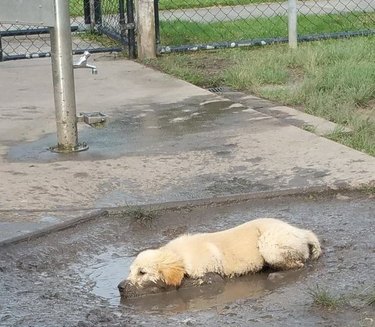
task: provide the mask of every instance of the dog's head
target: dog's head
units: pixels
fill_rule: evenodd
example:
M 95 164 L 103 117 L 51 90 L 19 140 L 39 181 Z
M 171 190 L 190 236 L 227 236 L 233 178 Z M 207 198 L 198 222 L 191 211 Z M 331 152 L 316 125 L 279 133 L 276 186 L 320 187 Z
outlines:
M 185 269 L 182 260 L 173 252 L 163 249 L 158 249 L 154 250 L 147 250 L 140 253 L 133 262 L 130 268 L 130 273 L 128 279 L 130 283 L 138 287 L 144 287 L 151 284 L 161 286 L 173 286 L 175 287 L 180 286 L 185 274 Z

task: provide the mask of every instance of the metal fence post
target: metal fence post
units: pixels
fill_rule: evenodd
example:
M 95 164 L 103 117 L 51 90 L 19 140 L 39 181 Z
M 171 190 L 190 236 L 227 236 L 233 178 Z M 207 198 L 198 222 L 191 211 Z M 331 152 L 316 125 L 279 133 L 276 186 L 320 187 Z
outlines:
M 126 30 L 127 28 L 128 44 L 129 58 L 131 59 L 135 59 L 137 55 L 136 51 L 135 32 L 134 8 L 134 1 L 132 0 L 126 0 L 126 9 L 127 21 L 127 25 Z M 121 9 L 120 11 L 120 18 L 121 16 Z M 125 17 L 122 18 L 125 20 Z
M 55 109 L 57 129 L 57 136 L 58 142 L 57 146 L 49 148 L 55 152 L 71 152 L 87 150 L 88 146 L 85 143 L 81 144 L 78 143 L 78 138 L 75 95 L 74 75 L 73 70 L 72 44 L 69 9 L 68 1 L 64 0 L 54 0 L 55 8 L 55 26 L 50 28 L 51 42 L 51 53 L 52 69 L 54 92 Z
M 294 49 L 297 48 L 297 0 L 288 0 L 288 35 L 289 47 Z
M 2 43 L 2 36 L 0 32 L 0 62 L 4 61 L 3 60 L 3 56 Z
M 154 0 L 154 4 L 155 18 L 155 28 L 156 40 L 156 44 L 159 45 L 160 43 L 160 26 L 159 9 L 159 0 Z

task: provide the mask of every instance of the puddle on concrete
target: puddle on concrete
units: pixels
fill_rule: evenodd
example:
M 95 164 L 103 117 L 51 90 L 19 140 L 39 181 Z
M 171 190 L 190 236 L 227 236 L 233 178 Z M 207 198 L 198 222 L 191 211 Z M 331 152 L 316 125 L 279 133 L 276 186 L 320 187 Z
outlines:
M 50 146 L 54 146 L 57 142 L 55 133 L 46 135 L 33 142 L 20 143 L 11 147 L 6 155 L 8 160 L 26 162 L 51 162 L 65 160 L 97 160 L 147 152 L 148 154 L 175 153 L 179 151 L 197 150 L 212 146 L 212 142 L 207 143 L 201 133 L 216 133 L 216 143 L 218 147 L 212 150 L 216 152 L 226 150 L 220 145 L 227 144 L 227 138 L 223 132 L 226 129 L 231 129 L 251 125 L 246 119 L 260 113 L 246 112 L 241 110 L 230 101 L 225 100 L 204 102 L 195 101 L 171 105 L 166 105 L 162 108 L 136 110 L 125 110 L 121 108 L 110 118 L 105 128 L 98 129 L 82 126 L 79 130 L 79 140 L 89 144 L 90 150 L 77 153 L 60 155 L 47 150 Z
M 304 270 L 292 271 L 280 273 L 276 273 L 279 277 L 273 278 L 269 278 L 269 273 L 265 272 L 252 275 L 248 275 L 226 280 L 210 285 L 199 286 L 181 289 L 165 293 L 155 294 L 138 298 L 121 300 L 123 310 L 132 309 L 137 311 L 163 314 L 173 314 L 194 311 L 200 311 L 214 308 L 219 311 L 226 305 L 240 300 L 251 299 L 257 299 L 268 294 L 273 290 L 284 285 L 295 282 L 300 276 L 305 274 Z
M 248 202 L 168 211 L 154 219 L 149 225 L 139 224 L 121 215 L 100 219 L 36 239 L 0 248 L 0 325 L 27 327 L 31 326 L 98 327 L 141 326 L 207 326 L 211 327 L 242 326 L 276 327 L 283 326 L 370 326 L 375 319 L 373 308 L 366 299 L 374 294 L 373 268 L 375 264 L 374 247 L 375 241 L 374 218 L 375 206 L 373 196 L 359 197 L 345 193 L 346 198 L 325 194 L 318 196 L 285 197 L 270 199 L 256 199 Z M 323 256 L 305 269 L 287 274 L 284 278 L 268 280 L 268 274 L 258 274 L 234 279 L 207 287 L 193 287 L 159 295 L 134 299 L 121 303 L 117 287 L 118 282 L 127 276 L 129 266 L 135 254 L 144 249 L 160 246 L 180 233 L 214 231 L 231 227 L 257 217 L 266 216 L 278 217 L 298 226 L 314 230 L 322 242 Z M 317 286 L 335 297 L 348 299 L 348 303 L 340 305 L 335 311 L 315 305 L 309 292 Z
M 105 299 L 113 306 L 121 305 L 120 309 L 125 310 L 132 310 L 164 314 L 171 314 L 189 311 L 202 310 L 214 308 L 220 308 L 226 304 L 243 299 L 255 299 L 267 294 L 276 288 L 286 284 L 295 282 L 298 278 L 306 273 L 305 269 L 297 271 L 279 272 L 266 272 L 229 279 L 210 285 L 199 286 L 179 289 L 174 291 L 164 292 L 139 297 L 131 299 L 121 299 L 117 287 L 118 283 L 128 276 L 130 266 L 135 257 L 122 257 L 118 255 L 119 249 L 111 249 L 97 256 L 83 269 L 78 269 L 81 277 L 84 282 L 84 288 L 88 286 L 95 295 Z
M 131 263 L 134 259 L 134 257 L 123 257 L 118 255 L 119 251 L 118 249 L 115 251 L 111 250 L 97 256 L 83 269 L 79 269 L 79 273 L 86 286 L 88 286 L 94 294 L 107 300 L 112 305 L 118 305 L 120 301 L 120 298 L 117 286 L 120 281 L 127 277 Z

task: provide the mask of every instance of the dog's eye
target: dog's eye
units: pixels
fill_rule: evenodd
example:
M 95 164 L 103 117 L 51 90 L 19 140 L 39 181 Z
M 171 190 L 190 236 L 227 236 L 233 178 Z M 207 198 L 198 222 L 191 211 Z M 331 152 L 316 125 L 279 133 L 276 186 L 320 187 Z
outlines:
M 140 275 L 144 275 L 147 273 L 143 270 L 139 270 L 138 273 Z

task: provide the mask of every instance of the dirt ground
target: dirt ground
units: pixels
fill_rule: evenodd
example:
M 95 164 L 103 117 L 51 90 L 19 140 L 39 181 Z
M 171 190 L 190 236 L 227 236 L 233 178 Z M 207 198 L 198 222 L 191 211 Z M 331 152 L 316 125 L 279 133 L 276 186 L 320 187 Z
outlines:
M 330 194 L 251 200 L 251 201 L 165 211 L 128 211 L 121 214 L 111 215 L 65 230 L 36 239 L 0 248 L 0 326 L 176 326 L 375 326 L 375 308 L 369 299 L 375 295 L 374 271 L 375 263 L 375 202 L 373 196 L 362 193 Z M 254 218 L 264 216 L 281 218 L 298 226 L 314 230 L 322 241 L 323 256 L 302 270 L 276 274 L 268 272 L 229 280 L 223 283 L 174 291 L 168 293 L 121 302 L 116 287 L 120 280 L 126 277 L 131 260 L 140 250 L 158 246 L 184 232 L 212 231 L 228 228 Z M 330 296 L 319 302 L 318 295 L 324 291 Z

